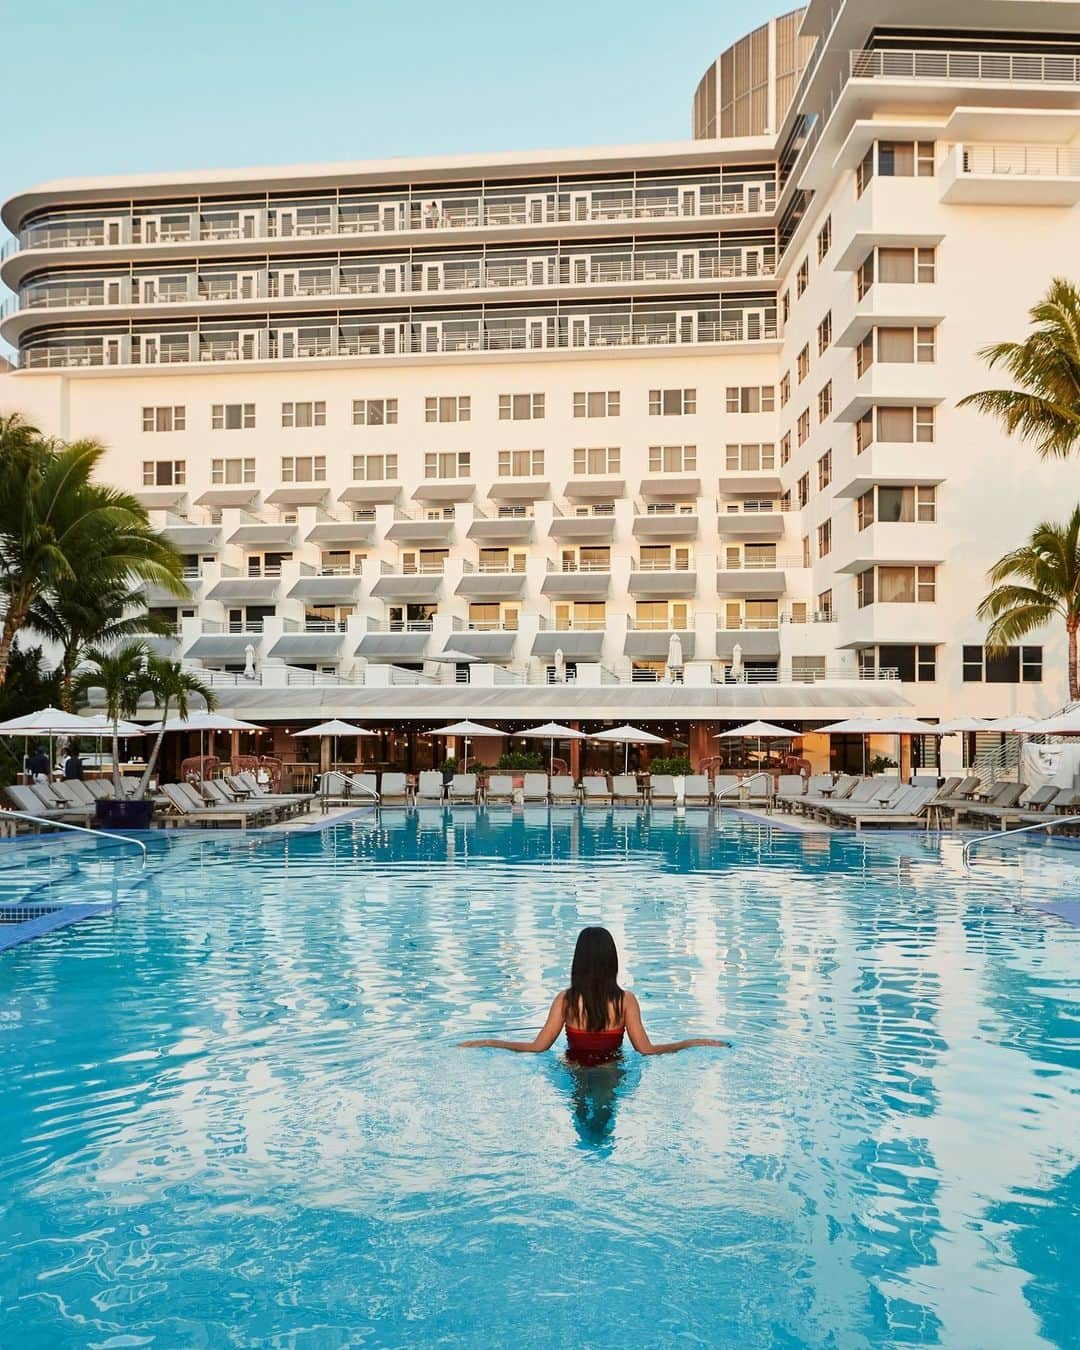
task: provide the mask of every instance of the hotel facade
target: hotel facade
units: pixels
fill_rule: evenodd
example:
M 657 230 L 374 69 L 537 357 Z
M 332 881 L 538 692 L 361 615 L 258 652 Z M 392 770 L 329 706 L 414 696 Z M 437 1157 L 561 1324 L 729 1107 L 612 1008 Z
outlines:
M 137 494 L 187 559 L 191 601 L 150 592 L 176 629 L 161 648 L 209 672 L 226 707 L 267 718 L 318 712 L 428 719 L 457 706 L 491 717 L 717 722 L 761 714 L 816 721 L 898 707 L 923 718 L 1051 712 L 1067 700 L 1063 633 L 1051 628 L 993 660 L 975 612 L 990 564 L 1044 519 L 1063 520 L 1080 498 L 1078 464 L 1047 464 L 957 399 L 1001 380 L 976 355 L 987 342 L 1024 335 L 1027 311 L 1055 275 L 1076 276 L 1080 174 L 1080 4 L 1040 0 L 817 0 L 748 34 L 707 70 L 693 97 L 691 139 L 675 144 L 51 182 L 21 192 L 2 208 L 10 239 L 0 275 L 12 292 L 0 330 L 18 356 L 0 382 L 0 406 L 61 437 L 96 436 L 108 446 L 104 476 Z

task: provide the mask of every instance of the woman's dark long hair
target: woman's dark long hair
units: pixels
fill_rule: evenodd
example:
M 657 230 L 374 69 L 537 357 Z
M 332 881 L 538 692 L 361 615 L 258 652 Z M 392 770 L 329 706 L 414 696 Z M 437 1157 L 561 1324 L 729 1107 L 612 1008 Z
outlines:
M 606 1030 L 612 1012 L 618 1025 L 623 1017 L 623 991 L 617 983 L 618 955 L 614 940 L 607 929 L 591 925 L 580 932 L 573 957 L 570 986 L 566 992 L 568 1016 L 582 1025 L 585 1030 L 595 1032 Z

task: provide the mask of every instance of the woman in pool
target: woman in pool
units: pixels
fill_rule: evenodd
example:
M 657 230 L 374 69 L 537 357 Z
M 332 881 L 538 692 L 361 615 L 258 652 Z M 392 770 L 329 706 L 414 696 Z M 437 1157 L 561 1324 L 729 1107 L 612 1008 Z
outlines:
M 711 1038 L 695 1038 L 660 1044 L 652 1043 L 643 1025 L 639 1004 L 635 995 L 617 984 L 618 952 L 611 934 L 602 927 L 585 927 L 579 935 L 573 959 L 570 986 L 554 998 L 546 1022 L 534 1040 L 528 1042 L 497 1039 L 470 1040 L 459 1043 L 464 1047 L 490 1047 L 525 1053 L 541 1053 L 550 1049 L 565 1028 L 570 1056 L 585 1063 L 598 1063 L 619 1053 L 625 1032 L 635 1050 L 644 1055 L 672 1053 L 694 1046 L 728 1046 L 730 1042 Z

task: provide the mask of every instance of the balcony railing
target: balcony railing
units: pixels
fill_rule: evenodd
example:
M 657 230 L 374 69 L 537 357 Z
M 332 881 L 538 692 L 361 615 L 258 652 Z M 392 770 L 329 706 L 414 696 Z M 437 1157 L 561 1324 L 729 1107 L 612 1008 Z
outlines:
M 692 561 L 688 559 L 671 557 L 662 559 L 656 559 L 639 557 L 631 559 L 631 570 L 638 572 L 688 572 L 694 570 Z
M 996 145 L 965 145 L 959 148 L 959 172 L 963 174 L 1020 177 L 1080 177 L 1080 151 L 1070 147 Z
M 606 630 L 607 624 L 606 619 L 560 619 L 556 618 L 551 623 L 548 631 L 563 632 L 602 632 Z
M 610 560 L 602 561 L 582 561 L 571 559 L 562 559 L 557 561 L 548 559 L 547 568 L 548 573 L 592 573 L 597 574 L 610 573 L 611 569 Z
M 367 626 L 369 632 L 390 633 L 398 634 L 407 633 L 431 633 L 433 629 L 433 619 L 393 620 L 368 620 Z
M 736 621 L 733 616 L 722 615 L 719 616 L 718 627 L 721 631 L 778 631 L 781 623 L 781 616 L 760 618 L 752 618 L 741 615 Z
M 683 623 L 673 623 L 673 615 L 662 618 L 643 618 L 635 616 L 629 616 L 627 622 L 628 630 L 642 632 L 693 632 L 693 615 L 687 616 Z
M 879 78 L 927 81 L 950 80 L 965 82 L 978 81 L 1035 84 L 1057 84 L 1074 85 L 1080 83 L 1080 56 L 999 51 L 994 52 L 878 49 L 851 51 L 850 56 L 850 76 L 856 79 Z
M 315 574 L 320 577 L 358 577 L 362 575 L 362 565 L 359 561 L 351 565 L 346 564 L 321 566 Z
M 724 572 L 759 571 L 769 571 L 804 567 L 803 559 L 791 555 L 760 558 L 721 559 L 717 570 Z

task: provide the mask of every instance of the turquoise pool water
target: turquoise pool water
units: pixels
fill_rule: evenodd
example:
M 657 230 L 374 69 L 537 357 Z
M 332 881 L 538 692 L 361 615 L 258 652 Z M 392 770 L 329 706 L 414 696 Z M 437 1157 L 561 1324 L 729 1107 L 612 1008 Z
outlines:
M 1080 932 L 1042 907 L 1078 890 L 1080 853 L 1030 845 L 965 875 L 954 840 L 815 838 L 668 815 L 412 813 L 305 835 L 153 838 L 148 873 L 93 843 L 0 850 L 3 897 L 42 883 L 53 898 L 117 897 L 115 910 L 0 955 L 0 1345 L 13 1347 L 448 1346 L 1030 1347 L 1080 1345 L 1077 996 Z M 599 921 L 611 926 L 653 1035 L 728 1033 L 736 1046 L 577 1071 L 556 1051 L 540 1058 L 452 1048 L 463 1035 L 532 1033 L 565 976 L 578 927 Z

